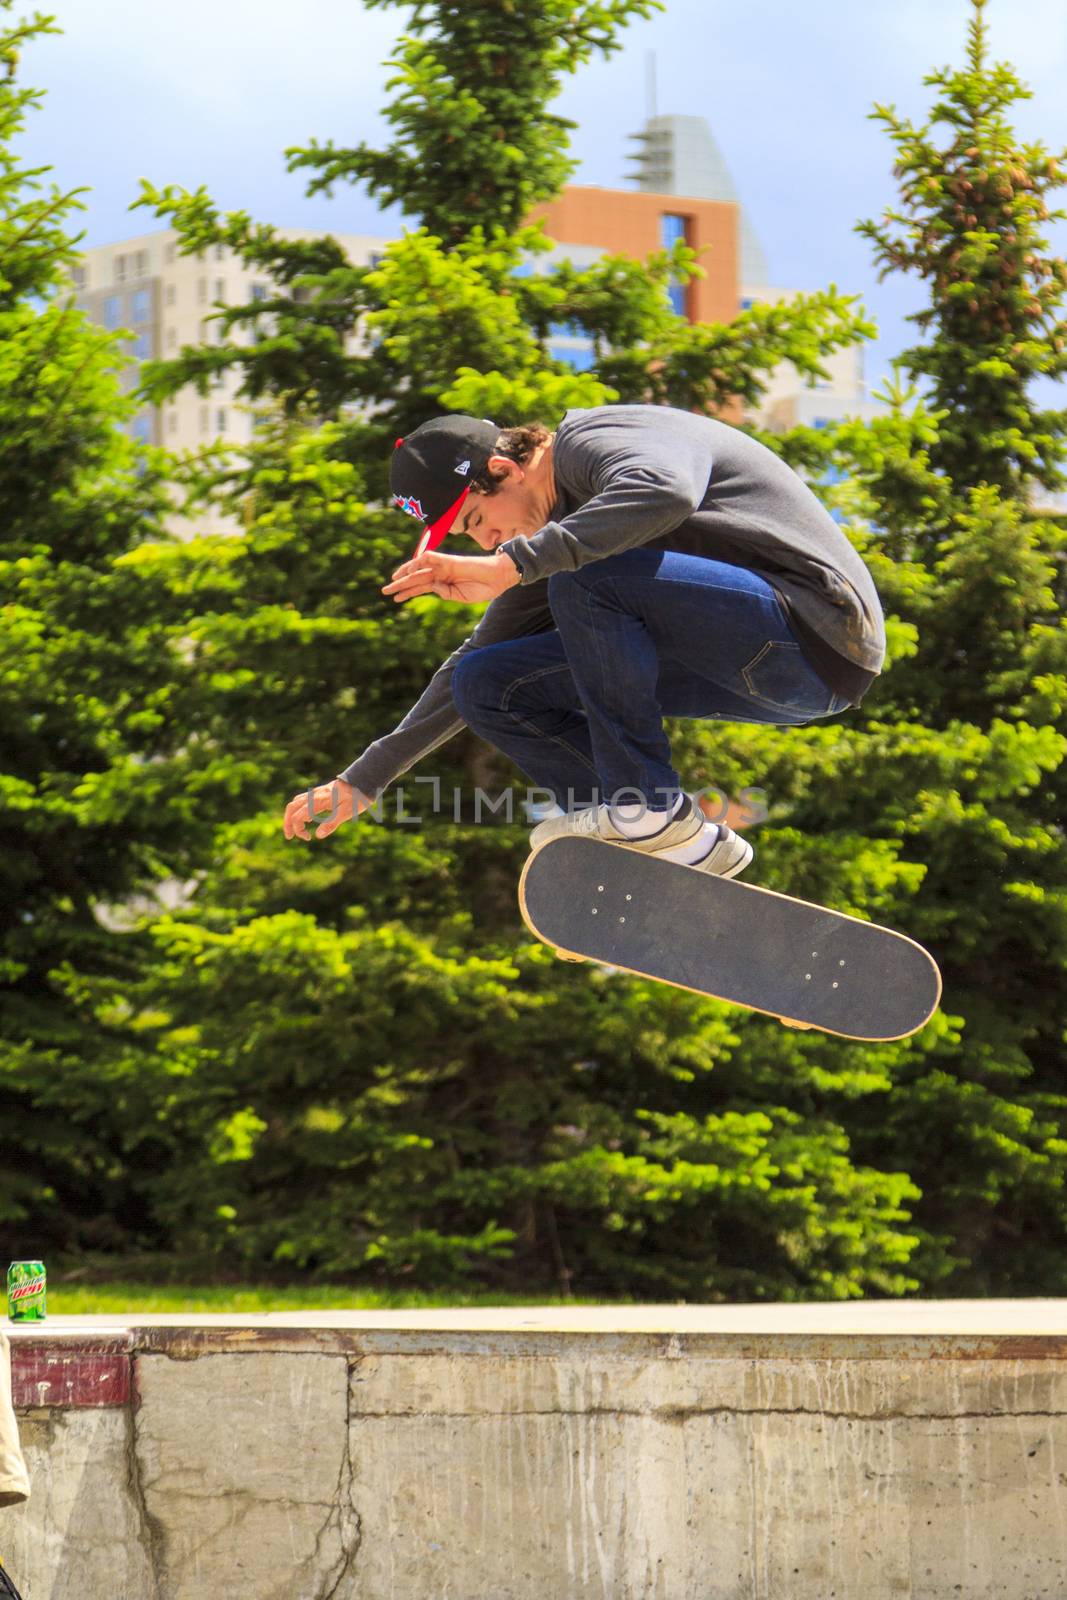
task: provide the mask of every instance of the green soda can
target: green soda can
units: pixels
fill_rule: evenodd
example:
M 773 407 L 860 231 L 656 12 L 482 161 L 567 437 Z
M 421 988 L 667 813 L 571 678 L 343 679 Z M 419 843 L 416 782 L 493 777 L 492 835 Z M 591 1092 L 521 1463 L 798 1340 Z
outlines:
M 46 1317 L 46 1274 L 44 1264 L 38 1261 L 17 1261 L 10 1264 L 7 1275 L 7 1299 L 9 1319 L 14 1322 L 43 1321 Z

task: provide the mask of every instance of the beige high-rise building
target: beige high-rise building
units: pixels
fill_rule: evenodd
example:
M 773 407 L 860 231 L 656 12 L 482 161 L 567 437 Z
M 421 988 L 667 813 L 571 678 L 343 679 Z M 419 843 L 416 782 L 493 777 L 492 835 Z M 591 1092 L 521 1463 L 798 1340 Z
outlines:
M 172 230 L 159 230 L 85 251 L 71 273 L 77 306 L 94 322 L 110 330 L 129 329 L 129 363 L 119 378 L 126 393 L 137 386 L 140 362 L 152 358 L 174 359 L 184 348 L 227 342 L 250 345 L 254 338 L 248 328 L 233 328 L 228 335 L 212 316 L 222 306 L 243 305 L 271 298 L 276 290 L 268 274 L 259 269 L 246 269 L 238 255 L 224 246 L 213 246 L 198 255 L 180 255 L 178 234 Z M 178 451 L 195 450 L 218 440 L 239 447 L 250 443 L 256 424 L 253 404 L 236 393 L 242 377 L 236 368 L 219 373 L 205 396 L 191 384 L 160 406 L 144 406 L 127 425 L 128 432 L 147 443 Z M 372 265 L 390 240 L 385 236 L 334 234 L 336 239 L 353 265 Z M 205 530 L 235 531 L 236 523 L 217 514 L 173 521 L 173 530 L 189 536 Z M 280 238 L 294 241 L 320 238 L 315 230 L 276 229 Z
M 770 374 L 767 390 L 759 406 L 747 409 L 746 420 L 777 434 L 797 426 L 824 427 L 846 419 L 867 420 L 886 412 L 886 404 L 870 397 L 865 380 L 864 345 L 859 343 L 826 356 L 821 363 L 827 373 L 827 379 L 810 380 L 801 375 L 792 363 L 782 361 Z M 804 291 L 759 285 L 742 287 L 740 306 L 743 311 L 758 303 L 779 304 L 796 298 Z

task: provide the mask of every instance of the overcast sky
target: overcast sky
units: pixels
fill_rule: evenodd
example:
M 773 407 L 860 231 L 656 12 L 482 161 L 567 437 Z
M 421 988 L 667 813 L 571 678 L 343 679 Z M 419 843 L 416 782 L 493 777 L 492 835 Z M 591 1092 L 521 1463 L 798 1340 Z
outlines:
M 55 168 L 49 179 L 65 190 L 87 186 L 85 213 L 73 213 L 87 248 L 166 225 L 146 209 L 130 212 L 141 178 L 194 190 L 202 185 L 223 210 L 246 209 L 256 221 L 337 232 L 396 232 L 397 219 L 382 216 L 364 193 L 340 185 L 331 199 L 303 197 L 307 174 L 286 172 L 283 150 L 315 139 L 348 145 L 384 137 L 385 60 L 403 25 L 404 11 L 367 11 L 353 0 L 190 0 L 139 11 L 123 0 L 42 0 L 64 33 L 39 39 L 24 52 L 20 83 L 47 91 L 18 148 L 24 162 Z M 881 331 L 867 358 L 868 377 L 876 384 L 911 334 L 904 315 L 921 303 L 921 290 L 896 277 L 878 285 L 869 245 L 852 231 L 857 218 L 879 215 L 894 199 L 890 140 L 867 116 L 877 100 L 920 120 L 931 100 L 922 76 L 943 64 L 963 64 L 969 0 L 888 0 L 876 5 L 850 0 L 734 0 L 667 0 L 666 13 L 628 28 L 620 53 L 592 64 L 570 80 L 555 108 L 575 121 L 576 183 L 623 187 L 632 134 L 646 117 L 647 52 L 656 52 L 659 114 L 699 115 L 708 119 L 767 255 L 773 283 L 813 289 L 829 285 L 861 295 Z M 1011 61 L 1034 96 L 1014 109 L 1017 130 L 1059 152 L 1067 145 L 1067 3 L 1063 0 L 991 0 L 988 15 L 994 59 Z M 1067 231 L 1061 223 L 1053 234 L 1058 250 L 1067 249 Z

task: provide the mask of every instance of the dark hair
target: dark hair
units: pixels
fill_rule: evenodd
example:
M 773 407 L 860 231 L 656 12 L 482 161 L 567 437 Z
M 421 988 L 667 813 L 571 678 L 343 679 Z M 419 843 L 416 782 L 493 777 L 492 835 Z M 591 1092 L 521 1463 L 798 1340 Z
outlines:
M 552 436 L 551 430 L 538 422 L 501 430 L 492 454 L 505 456 L 521 465 L 526 465 L 536 450 L 548 442 Z M 495 494 L 500 486 L 501 479 L 492 475 L 487 466 L 471 480 L 471 488 L 488 496 Z

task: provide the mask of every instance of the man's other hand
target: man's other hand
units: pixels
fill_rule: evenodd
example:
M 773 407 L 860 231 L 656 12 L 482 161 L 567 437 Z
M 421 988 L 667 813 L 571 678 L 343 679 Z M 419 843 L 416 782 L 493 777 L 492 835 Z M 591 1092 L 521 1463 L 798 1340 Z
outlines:
M 287 840 L 296 837 L 306 840 L 310 839 L 307 831 L 312 814 L 328 813 L 324 821 L 316 827 L 315 837 L 321 839 L 329 836 L 344 822 L 359 814 L 369 803 L 354 787 L 338 777 L 331 783 L 317 786 L 311 791 L 305 791 L 293 797 L 286 808 L 284 820 L 284 833 Z M 309 794 L 312 801 L 312 810 L 309 810 Z

